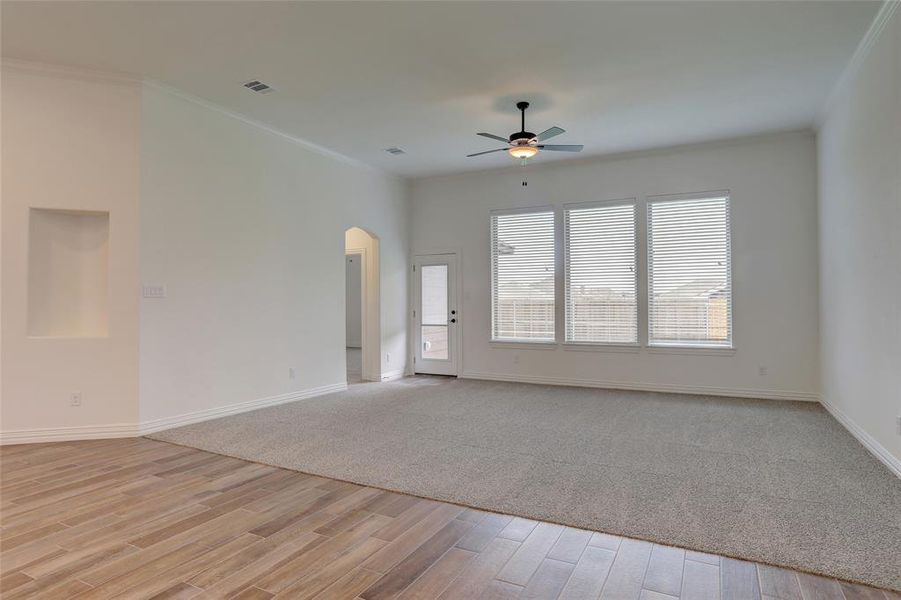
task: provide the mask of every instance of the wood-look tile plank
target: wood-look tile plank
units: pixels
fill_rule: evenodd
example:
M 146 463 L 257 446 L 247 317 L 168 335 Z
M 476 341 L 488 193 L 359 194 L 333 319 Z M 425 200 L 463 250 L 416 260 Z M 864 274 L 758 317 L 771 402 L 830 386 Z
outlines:
M 801 590 L 802 596 L 805 600 L 846 600 L 839 583 L 835 580 L 804 573 L 798 573 L 797 575 Z
M 492 580 L 477 598 L 480 600 L 514 600 L 520 597 L 523 591 L 523 587 L 499 580 Z
M 433 598 L 524 597 L 664 599 L 701 600 L 753 599 L 790 600 L 901 600 L 897 593 L 697 552 L 652 545 L 607 534 L 590 532 L 417 498 L 144 439 L 39 444 L 0 448 L 0 510 L 4 514 L 0 530 L 0 592 L 5 600 L 44 598 L 273 598 Z
M 386 516 L 392 517 L 398 517 L 408 509 L 419 503 L 420 499 L 413 496 L 409 496 L 388 492 L 386 492 L 382 497 L 376 498 L 370 503 L 363 507 L 365 510 Z
M 567 583 L 559 596 L 561 600 L 581 600 L 587 598 L 598 599 L 616 555 L 615 551 L 589 545 L 585 549 Z
M 691 560 L 685 560 L 682 587 L 680 597 L 690 600 L 720 600 L 720 578 L 719 565 L 714 565 L 707 562 L 702 562 Z
M 884 594 L 881 590 L 874 588 L 846 582 L 839 582 L 842 591 L 846 600 L 884 600 L 888 594 Z
M 474 523 L 478 523 L 487 513 L 483 511 L 473 508 L 467 508 L 457 517 L 458 519 Z
M 574 563 L 545 558 L 529 581 L 519 598 L 531 600 L 553 600 L 557 598 L 569 579 L 575 567 Z
M 757 568 L 755 564 L 730 558 L 722 558 L 720 566 L 722 600 L 758 600 L 761 596 L 758 579 Z
M 574 564 L 578 562 L 592 535 L 589 531 L 566 527 L 555 544 L 551 549 L 547 556 L 551 559 L 569 562 Z
M 373 532 L 382 526 L 386 517 L 379 515 L 371 515 L 368 519 L 352 527 L 333 538 L 323 537 L 324 541 L 267 573 L 253 582 L 256 587 L 278 594 L 305 576 L 328 565 L 357 547 L 366 544 L 366 550 L 371 548 L 374 552 L 384 547 L 385 541 L 372 538 L 380 543 L 367 544 Z M 372 553 L 368 553 L 365 558 L 370 557 Z
M 761 594 L 778 598 L 781 600 L 802 600 L 801 592 L 796 573 L 788 570 L 766 565 L 757 565 Z
M 405 558 L 385 573 L 385 575 L 359 596 L 368 600 L 383 600 L 395 597 L 427 570 L 471 529 L 475 523 L 453 519 Z
M 516 517 L 500 532 L 499 537 L 510 539 L 514 541 L 521 542 L 527 538 L 537 526 L 539 522 L 529 519 L 525 519 L 520 517 Z
M 267 600 L 275 596 L 271 593 L 255 587 L 250 587 L 231 597 L 230 600 Z
M 613 535 L 601 532 L 593 532 L 588 545 L 606 549 L 608 550 L 617 551 L 623 538 Z
M 348 551 L 332 558 L 326 563 L 320 563 L 311 568 L 308 575 L 297 580 L 276 596 L 276 598 L 289 598 L 293 600 L 305 600 L 313 597 L 336 582 L 347 572 L 357 568 L 367 559 L 387 543 L 382 539 L 368 537 Z
M 439 597 L 442 600 L 453 600 L 473 598 L 478 598 L 521 544 L 505 538 L 495 538 L 486 547 L 470 564 L 467 569 L 456 578 Z
M 686 560 L 693 560 L 693 561 L 706 563 L 718 566 L 720 565 L 720 557 L 716 555 L 690 550 L 686 550 Z
M 366 568 L 383 573 L 386 573 L 409 555 L 417 548 L 453 520 L 462 510 L 459 506 L 445 505 L 430 513 L 410 528 L 389 543 L 364 564 Z M 375 536 L 381 538 L 378 531 Z
M 497 579 L 518 585 L 525 586 L 538 568 L 547 554 L 560 536 L 563 530 L 563 526 L 547 523 L 539 523 L 524 541 L 498 575 Z
M 633 600 L 639 596 L 653 545 L 643 541 L 624 538 L 621 543 L 609 573 L 601 594 L 601 600 L 615 600 L 628 598 Z
M 432 600 L 438 597 L 462 571 L 466 568 L 476 555 L 475 552 L 464 550 L 458 547 L 450 549 L 440 558 L 423 574 L 404 590 L 399 597 L 405 600 Z
M 252 586 L 254 581 L 268 576 L 281 567 L 315 548 L 329 539 L 307 531 L 291 541 L 265 548 L 265 552 L 253 558 L 249 563 L 238 569 L 207 583 L 204 592 L 197 597 L 207 599 L 220 598 L 229 598 Z M 187 581 L 196 585 L 194 577 Z
M 638 600 L 679 600 L 678 597 L 646 589 L 642 589 Z
M 654 543 L 642 588 L 672 596 L 678 596 L 682 586 L 682 578 L 684 563 L 684 550 Z
M 405 510 L 391 521 L 382 529 L 375 533 L 374 536 L 387 541 L 393 541 L 418 523 L 428 515 L 436 511 L 441 505 L 440 503 L 428 500 L 419 500 L 417 503 Z
M 495 514 L 488 514 L 457 543 L 457 547 L 466 550 L 474 552 L 481 552 L 489 542 L 493 539 L 512 521 L 513 517 Z
M 201 590 L 183 582 L 175 585 L 151 597 L 149 600 L 185 600 L 197 595 Z
M 16 588 L 24 585 L 33 581 L 33 579 L 22 571 L 13 571 L 11 572 L 0 575 L 0 593 L 5 595 Z
M 382 574 L 361 567 L 357 567 L 344 575 L 331 585 L 327 587 L 314 597 L 317 600 L 335 600 L 341 598 L 357 598 L 359 593 L 366 589 L 382 576 Z

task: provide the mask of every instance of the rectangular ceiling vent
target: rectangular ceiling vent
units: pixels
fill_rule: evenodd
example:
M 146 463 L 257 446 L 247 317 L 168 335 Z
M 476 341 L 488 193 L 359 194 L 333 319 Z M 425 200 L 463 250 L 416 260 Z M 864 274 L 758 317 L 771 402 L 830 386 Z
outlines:
M 385 151 L 393 155 L 401 155 L 406 153 L 403 149 L 396 147 L 389 147 L 391 148 L 386 148 Z
M 274 88 L 268 85 L 257 80 L 253 80 L 243 84 L 244 87 L 248 89 L 257 93 L 264 94 L 274 91 Z

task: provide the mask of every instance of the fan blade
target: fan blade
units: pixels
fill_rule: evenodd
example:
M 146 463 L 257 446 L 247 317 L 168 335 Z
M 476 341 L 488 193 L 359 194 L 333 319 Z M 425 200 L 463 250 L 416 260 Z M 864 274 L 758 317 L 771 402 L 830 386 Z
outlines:
M 493 134 L 482 132 L 478 133 L 477 134 L 477 135 L 491 139 L 492 139 L 506 143 L 509 143 L 509 139 L 501 137 Z
M 536 137 L 537 141 L 543 141 L 550 138 L 561 134 L 565 132 L 565 130 L 559 127 L 555 126 L 548 129 L 541 133 Z
M 585 147 L 582 145 L 538 145 L 537 147 L 542 150 L 554 151 L 575 152 L 580 152 Z
M 505 151 L 509 149 L 507 148 L 500 148 L 498 149 L 490 150 L 467 155 L 467 157 L 472 157 L 486 154 L 501 151 Z

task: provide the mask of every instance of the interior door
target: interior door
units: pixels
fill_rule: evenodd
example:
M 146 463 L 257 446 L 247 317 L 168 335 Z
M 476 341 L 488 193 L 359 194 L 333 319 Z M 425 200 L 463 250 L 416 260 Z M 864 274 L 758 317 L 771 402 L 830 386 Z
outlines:
M 459 323 L 456 292 L 456 255 L 452 254 L 416 255 L 413 268 L 414 278 L 414 305 L 413 309 L 414 333 L 416 340 L 416 352 L 414 358 L 414 372 L 419 373 L 450 375 L 457 376 L 457 327 Z

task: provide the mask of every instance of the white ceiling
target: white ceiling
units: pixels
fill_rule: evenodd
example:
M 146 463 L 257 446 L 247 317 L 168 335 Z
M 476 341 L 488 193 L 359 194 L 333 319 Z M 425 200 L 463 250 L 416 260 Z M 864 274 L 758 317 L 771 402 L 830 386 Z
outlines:
M 585 154 L 606 154 L 810 126 L 878 9 L 879 2 L 409 2 L 2 2 L 2 53 L 7 57 L 126 72 L 151 78 L 355 159 L 407 177 L 511 165 L 505 152 L 469 159 L 466 154 L 499 146 L 473 134 L 482 130 L 505 136 L 519 129 L 514 101 L 532 100 L 527 129 L 537 132 L 556 124 L 568 130 L 555 143 L 584 143 Z M 241 88 L 242 82 L 257 78 L 278 88 L 274 94 L 258 95 Z M 580 155 L 542 153 L 535 161 L 560 160 Z M 408 154 L 394 157 L 383 151 L 392 145 L 404 148 Z

